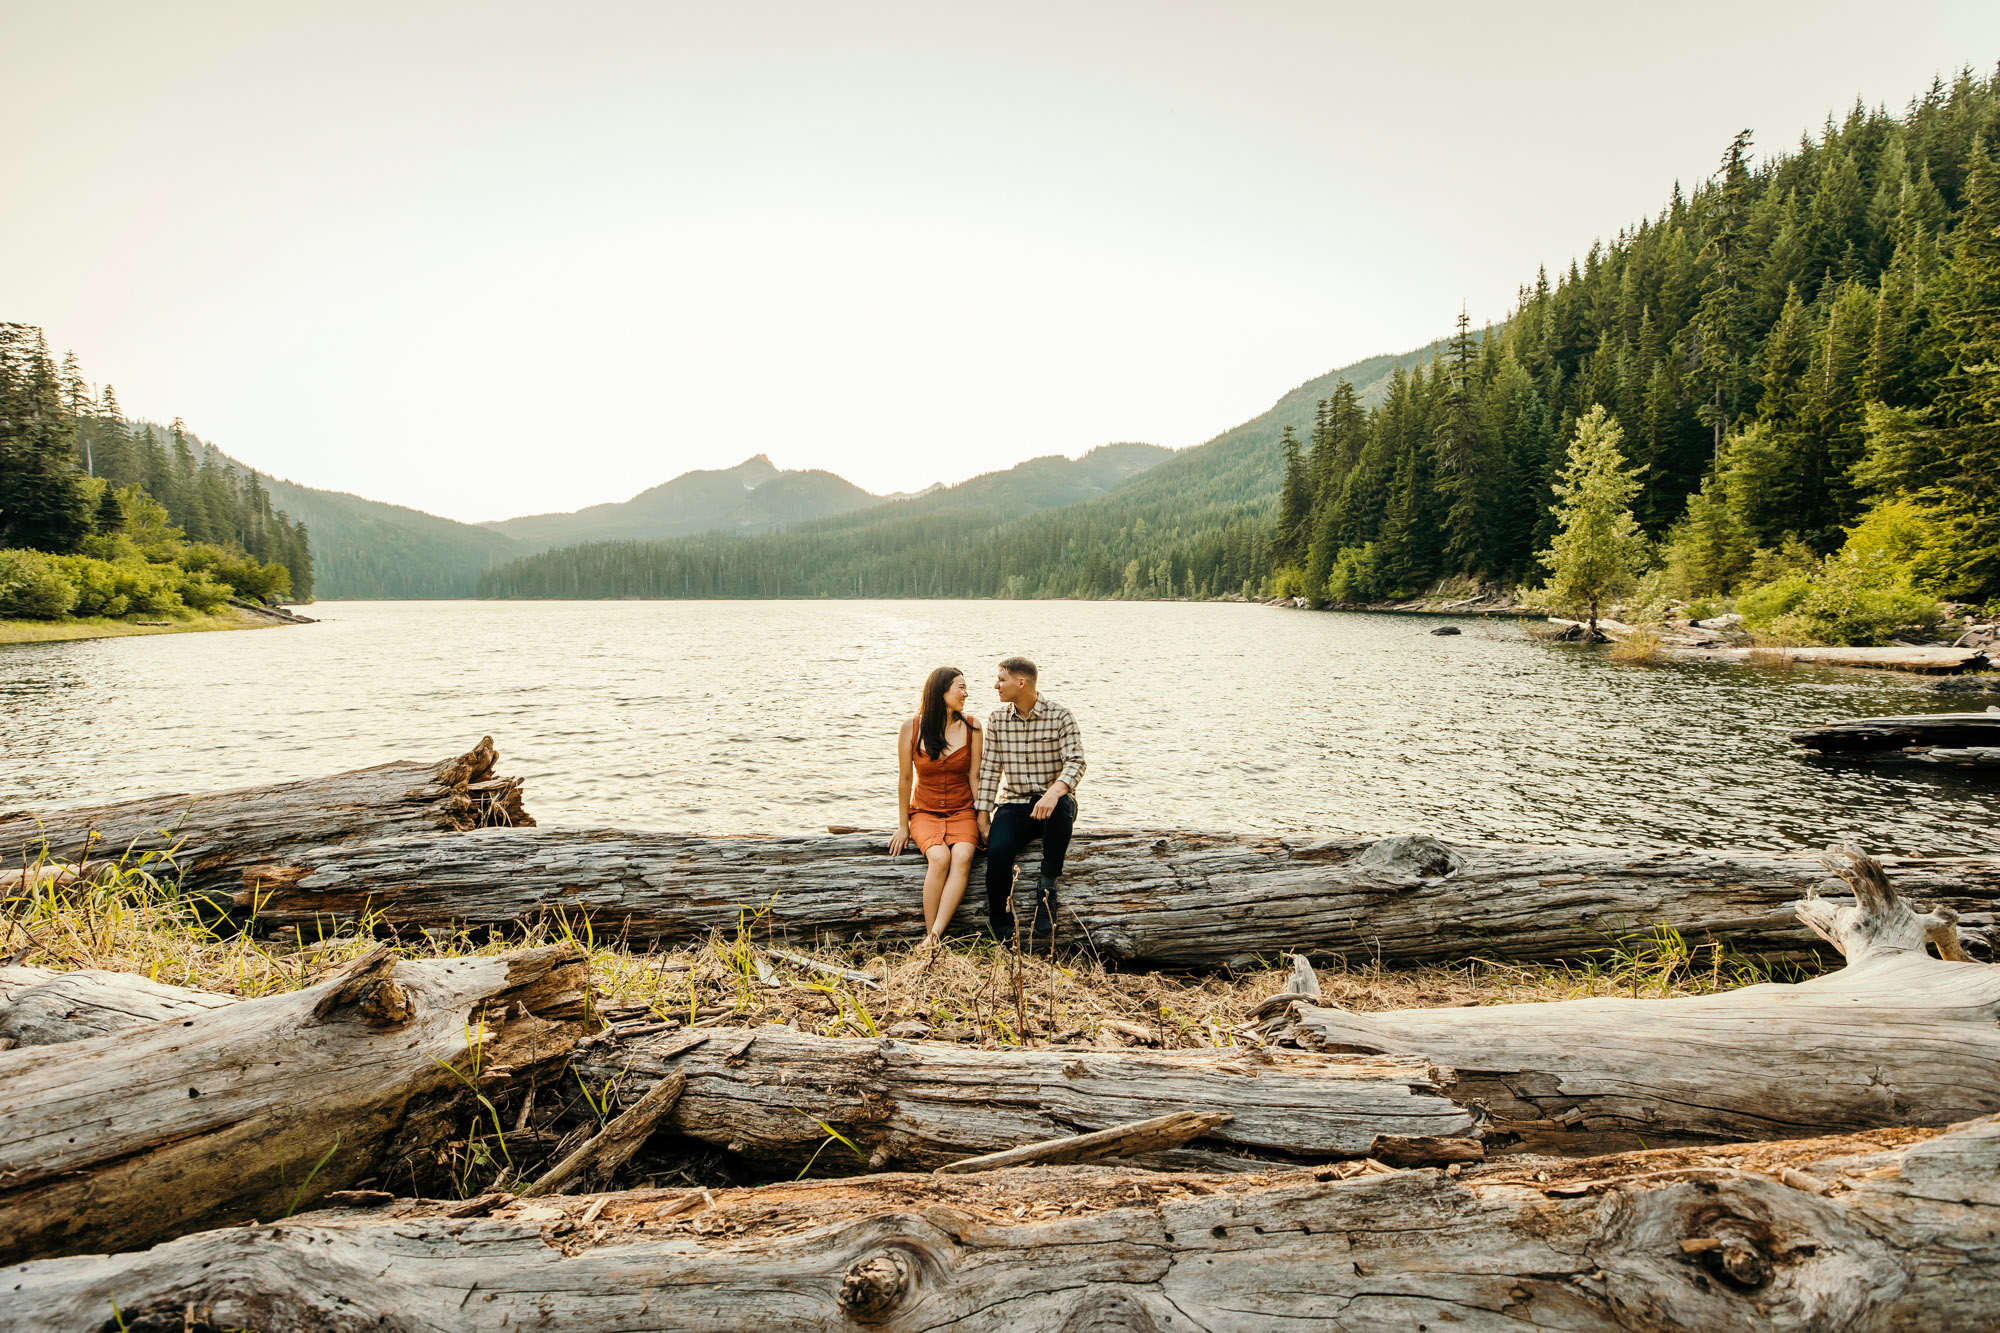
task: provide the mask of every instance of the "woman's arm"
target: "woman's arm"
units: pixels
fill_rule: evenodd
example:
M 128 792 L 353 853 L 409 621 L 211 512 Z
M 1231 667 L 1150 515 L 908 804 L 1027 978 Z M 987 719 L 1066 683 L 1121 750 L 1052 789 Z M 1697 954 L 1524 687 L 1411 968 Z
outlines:
M 976 775 L 980 770 L 982 758 L 983 736 L 981 729 L 968 718 L 967 722 L 970 735 L 969 740 L 971 751 L 969 759 L 970 771 Z M 982 823 L 977 836 L 978 844 L 984 846 L 986 830 Z
M 888 842 L 891 856 L 899 856 L 910 839 L 909 810 L 913 780 L 913 720 L 906 720 L 899 731 L 898 752 L 898 829 Z

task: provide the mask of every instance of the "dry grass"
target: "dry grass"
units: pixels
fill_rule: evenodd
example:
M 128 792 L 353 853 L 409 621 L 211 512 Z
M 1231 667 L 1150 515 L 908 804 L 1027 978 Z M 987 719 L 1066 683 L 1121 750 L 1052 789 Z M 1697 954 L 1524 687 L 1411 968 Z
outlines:
M 1660 662 L 1666 658 L 1664 643 L 1660 635 L 1649 630 L 1641 629 L 1616 640 L 1609 649 L 1609 656 L 1616 661 L 1635 664 L 1648 664 Z
M 506 939 L 438 930 L 396 940 L 411 958 L 487 954 L 566 939 L 587 948 L 603 1009 L 614 1015 L 705 1025 L 778 1022 L 827 1036 L 896 1035 L 994 1046 L 1075 1042 L 1185 1048 L 1235 1045 L 1259 1002 L 1281 988 L 1288 974 L 1281 958 L 1249 971 L 1196 975 L 1109 971 L 1089 955 L 1023 958 L 978 941 L 953 941 L 938 949 L 861 943 L 791 951 L 831 966 L 867 974 L 875 984 L 821 972 L 782 957 L 748 916 L 734 937 L 671 950 L 639 951 L 594 936 L 587 923 L 559 919 Z M 370 946 L 379 923 L 364 921 L 322 938 L 262 937 L 224 921 L 214 905 L 179 893 L 164 861 L 146 859 L 123 866 L 98 883 L 23 888 L 0 900 L 0 957 L 59 969 L 96 968 L 135 973 L 166 983 L 246 998 L 313 985 Z M 1703 993 L 1770 978 L 1756 965 L 1709 946 L 1691 947 L 1669 930 L 1607 943 L 1603 957 L 1584 965 L 1520 965 L 1484 959 L 1406 970 L 1324 963 L 1318 971 L 1326 1000 L 1356 1010 L 1459 1006 L 1613 995 L 1664 996 Z

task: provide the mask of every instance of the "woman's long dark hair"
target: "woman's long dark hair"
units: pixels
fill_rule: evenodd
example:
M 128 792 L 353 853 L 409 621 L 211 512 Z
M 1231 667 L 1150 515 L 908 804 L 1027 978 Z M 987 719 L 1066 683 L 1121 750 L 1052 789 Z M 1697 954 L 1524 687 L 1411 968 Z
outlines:
M 935 761 L 946 750 L 946 730 L 956 714 L 946 705 L 944 697 L 954 681 L 965 673 L 956 667 L 943 666 L 930 673 L 923 688 L 919 743 L 926 756 Z

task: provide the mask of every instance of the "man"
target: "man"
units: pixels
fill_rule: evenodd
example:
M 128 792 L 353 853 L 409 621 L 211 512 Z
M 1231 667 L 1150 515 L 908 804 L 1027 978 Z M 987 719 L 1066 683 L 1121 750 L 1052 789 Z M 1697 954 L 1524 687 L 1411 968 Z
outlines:
M 987 887 L 991 928 L 999 942 L 1013 944 L 1015 923 L 1012 898 L 1017 857 L 1037 838 L 1041 843 L 1041 861 L 1032 929 L 1034 941 L 1054 940 L 1057 886 L 1078 810 L 1073 793 L 1086 768 L 1080 733 L 1072 713 L 1055 701 L 1038 695 L 1036 663 L 1021 656 L 1000 661 L 995 688 L 1002 705 L 989 716 L 974 803 L 980 836 L 987 844 Z

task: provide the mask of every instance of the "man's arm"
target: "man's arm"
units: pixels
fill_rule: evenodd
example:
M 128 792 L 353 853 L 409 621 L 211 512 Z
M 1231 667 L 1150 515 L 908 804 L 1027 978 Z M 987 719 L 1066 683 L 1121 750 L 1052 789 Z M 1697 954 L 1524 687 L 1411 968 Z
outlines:
M 1060 798 L 1073 792 L 1085 769 L 1080 733 L 1073 715 L 1065 709 L 1063 719 L 1058 729 L 1057 744 L 1059 758 L 1063 760 L 1063 767 L 1058 778 L 1049 785 L 1031 811 L 1032 817 L 1045 820 L 1052 815 Z
M 1059 753 L 1064 762 L 1059 781 L 1072 793 L 1076 790 L 1086 769 L 1086 763 L 1080 731 L 1073 714 L 1065 710 L 1065 718 L 1059 733 Z

